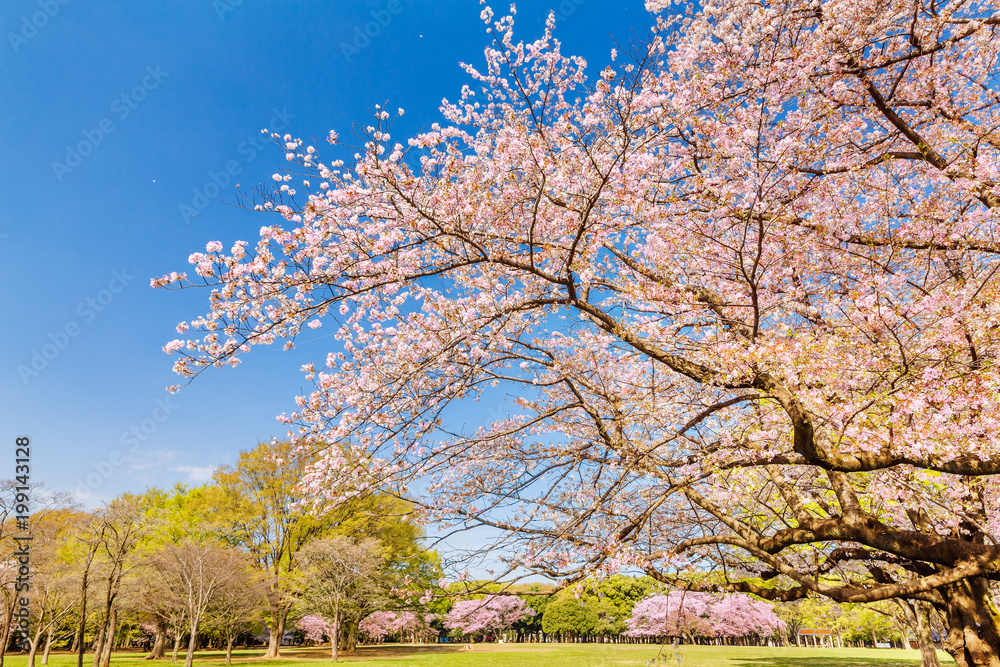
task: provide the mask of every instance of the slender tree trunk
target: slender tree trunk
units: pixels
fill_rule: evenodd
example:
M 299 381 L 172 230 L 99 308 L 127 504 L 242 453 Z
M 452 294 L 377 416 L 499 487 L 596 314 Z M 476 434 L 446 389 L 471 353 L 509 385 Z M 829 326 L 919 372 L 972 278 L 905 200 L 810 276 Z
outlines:
M 44 618 L 44 614 L 39 619 L 37 626 L 35 635 L 31 642 L 28 659 L 28 667 L 35 667 L 35 659 L 38 647 L 42 637 L 43 631 L 43 626 L 42 619 Z
M 930 615 L 931 611 L 929 603 L 923 602 L 916 602 L 914 606 L 917 624 L 917 636 L 921 652 L 923 667 L 941 667 L 933 640 Z
M 178 629 L 175 633 L 173 651 L 171 663 L 176 663 L 179 651 L 179 648 L 181 644 L 182 636 Z
M 100 634 L 100 640 L 94 645 L 95 652 L 94 667 L 106 667 L 109 663 L 105 661 L 105 654 L 109 655 L 108 648 L 112 647 L 114 641 L 116 617 L 115 602 L 121 577 L 122 563 L 115 563 L 108 575 L 108 583 L 106 591 L 103 622 Z
M 4 659 L 7 649 L 10 644 L 12 634 L 15 628 L 14 612 L 18 605 L 18 594 L 14 592 L 11 604 L 7 609 L 7 621 L 3 635 L 2 640 L 0 640 L 0 667 L 3 667 Z
M 49 654 L 51 649 L 54 627 L 51 623 L 46 633 L 46 637 L 41 664 L 44 665 L 48 665 Z
M 913 632 L 921 652 L 922 667 L 941 667 L 932 638 L 930 626 L 930 609 L 928 603 L 917 600 L 900 600 L 896 602 L 902 610 L 908 625 Z M 904 625 L 904 643 L 906 634 Z
M 338 662 L 338 652 L 340 637 L 341 621 L 339 613 L 335 613 L 334 616 L 333 626 L 330 638 L 331 638 L 331 658 L 333 662 Z
M 94 654 L 92 662 L 92 667 L 99 667 L 100 659 L 103 649 L 106 631 L 106 619 L 101 624 L 95 637 L 94 647 L 93 645 Z
M 197 641 L 197 634 L 199 622 L 197 619 L 192 619 L 190 636 L 188 644 L 185 662 L 185 667 L 192 667 L 193 661 L 193 657 Z
M 83 661 L 85 649 L 86 609 L 88 581 L 89 570 L 99 542 L 95 539 L 91 547 L 87 556 L 82 574 L 81 587 L 80 618 L 75 642 L 77 651 L 77 667 L 83 667 Z
M 117 606 L 112 606 L 105 636 L 105 639 L 100 662 L 100 667 L 110 667 L 110 659 L 114 644 L 117 632 Z
M 11 635 L 14 624 L 14 619 L 13 615 L 17 605 L 18 596 L 16 591 L 12 591 L 11 605 L 5 605 L 6 618 L 3 628 L 2 637 L 0 637 L 0 667 L 3 667 L 4 659 Z
M 226 655 L 225 664 L 230 665 L 232 661 L 232 654 L 234 641 L 235 637 L 232 635 L 228 635 L 227 638 L 226 651 Z
M 987 580 L 981 577 L 975 577 L 956 582 L 940 589 L 945 601 L 943 612 L 949 633 L 944 642 L 944 647 L 953 658 L 958 667 L 1000 667 L 1000 614 L 994 605 Z
M 9 636 L 10 627 L 13 620 L 13 607 L 7 606 L 5 598 L 4 603 L 4 610 L 5 616 L 2 628 L 0 632 L 0 643 L 3 643 L 0 647 L 0 667 L 3 667 L 4 660 L 6 649 L 7 641 L 5 641 Z M 16 600 L 16 594 L 14 594 L 14 599 Z

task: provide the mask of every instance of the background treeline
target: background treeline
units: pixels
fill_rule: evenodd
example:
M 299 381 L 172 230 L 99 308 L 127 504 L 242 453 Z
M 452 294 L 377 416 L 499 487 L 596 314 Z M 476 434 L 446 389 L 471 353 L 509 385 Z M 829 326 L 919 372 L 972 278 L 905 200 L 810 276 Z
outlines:
M 81 511 L 65 497 L 36 490 L 31 518 L 30 667 L 40 652 L 43 665 L 54 648 L 78 653 L 78 666 L 108 667 L 112 649 L 146 647 L 149 659 L 184 656 L 189 666 L 198 647 L 211 646 L 227 649 L 227 661 L 235 645 L 266 642 L 268 656 L 275 657 L 292 621 L 314 612 L 339 618 L 341 645 L 355 645 L 359 620 L 374 610 L 406 604 L 412 591 L 417 596 L 441 576 L 436 555 L 421 546 L 422 530 L 408 520 L 409 504 L 388 496 L 362 497 L 320 517 L 295 504 L 300 499 L 295 490 L 309 463 L 286 443 L 265 443 L 241 454 L 235 466 L 218 469 L 209 483 L 198 487 L 152 488 L 139 495 L 124 494 L 95 511 Z M 6 503 L 0 523 L 0 546 L 6 553 L 0 578 L 4 609 L 0 632 L 0 666 L 12 642 L 11 618 L 17 599 L 13 536 L 21 534 Z M 332 583 L 330 563 L 347 563 L 357 576 Z M 0 488 L 4 504 L 13 492 Z
M 358 498 L 325 515 L 314 515 L 295 490 L 309 462 L 285 443 L 265 443 L 241 454 L 235 465 L 217 470 L 210 482 L 198 487 L 152 488 L 139 495 L 124 494 L 97 510 L 81 511 L 64 496 L 36 492 L 31 520 L 31 602 L 29 667 L 47 663 L 51 649 L 74 651 L 79 667 L 108 667 L 113 649 L 147 650 L 147 659 L 183 658 L 189 667 L 199 646 L 226 649 L 227 663 L 235 646 L 265 644 L 267 657 L 276 657 L 287 639 L 330 643 L 332 658 L 364 641 L 587 641 L 610 642 L 659 641 L 669 636 L 696 643 L 792 643 L 802 627 L 830 627 L 843 645 L 904 640 L 916 616 L 899 605 L 840 605 L 812 600 L 771 604 L 741 596 L 676 595 L 647 577 L 614 576 L 560 590 L 540 583 L 509 587 L 489 582 L 443 582 L 437 555 L 423 546 L 421 528 L 409 520 L 410 504 L 385 494 Z M 0 546 L 6 553 L 0 571 L 3 606 L 0 629 L 0 667 L 12 641 L 12 617 L 18 601 L 13 537 L 21 533 L 10 510 L 13 482 L 0 489 Z M 676 599 L 688 601 L 680 616 Z
M 804 628 L 828 628 L 841 646 L 872 646 L 877 642 L 909 647 L 908 638 L 915 637 L 913 610 L 892 602 L 869 604 L 839 604 L 826 600 L 806 599 L 788 603 L 763 601 L 739 594 L 707 594 L 674 590 L 646 577 L 617 575 L 600 580 L 589 580 L 561 590 L 538 583 L 508 587 L 485 581 L 456 583 L 447 586 L 449 597 L 437 604 L 442 611 L 430 625 L 451 637 L 489 641 L 600 642 L 629 643 L 678 638 L 682 643 L 795 645 L 798 631 Z M 477 615 L 490 616 L 489 604 L 483 602 L 500 592 L 520 597 L 529 612 L 501 628 L 489 627 L 489 620 L 480 620 Z M 463 618 L 455 618 L 454 609 L 461 601 L 472 599 L 483 601 Z M 699 585 L 710 587 L 714 574 L 697 576 Z M 940 639 L 941 625 L 939 619 L 931 618 L 935 635 Z M 649 613 L 659 602 L 662 607 L 651 618 Z M 406 630 L 394 636 L 407 641 Z M 384 633 L 392 641 L 393 632 Z M 463 631 L 471 626 L 475 632 Z

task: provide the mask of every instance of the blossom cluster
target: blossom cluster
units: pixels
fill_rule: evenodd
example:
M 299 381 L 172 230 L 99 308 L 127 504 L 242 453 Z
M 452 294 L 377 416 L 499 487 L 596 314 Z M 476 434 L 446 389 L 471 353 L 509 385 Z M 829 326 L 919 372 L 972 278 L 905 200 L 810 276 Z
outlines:
M 772 606 L 742 594 L 733 594 L 714 596 L 705 593 L 689 591 L 674 591 L 667 594 L 655 595 L 637 603 L 627 624 L 627 635 L 635 637 L 646 636 L 680 636 L 735 637 L 751 635 L 766 636 L 785 629 L 786 625 L 776 614 Z

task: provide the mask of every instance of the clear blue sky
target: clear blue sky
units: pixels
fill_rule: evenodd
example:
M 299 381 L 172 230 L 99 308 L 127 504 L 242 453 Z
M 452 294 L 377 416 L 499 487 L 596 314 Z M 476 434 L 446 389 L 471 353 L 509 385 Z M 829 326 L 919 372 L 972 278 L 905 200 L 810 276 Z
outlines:
M 282 151 L 270 144 L 260 153 L 244 142 L 268 126 L 307 140 L 335 130 L 347 138 L 353 121 L 365 122 L 376 103 L 407 110 L 392 134 L 400 140 L 438 121 L 441 98 L 455 99 L 468 79 L 458 62 L 480 63 L 487 39 L 478 1 L 364 0 L 265 2 L 258 0 L 198 0 L 182 3 L 7 0 L 3 12 L 0 51 L 0 136 L 5 156 L 0 165 L 0 295 L 3 317 L 0 351 L 0 452 L 0 477 L 13 476 L 15 436 L 32 437 L 32 479 L 56 490 L 80 491 L 79 499 L 90 506 L 124 491 L 205 480 L 215 466 L 234 462 L 238 451 L 286 432 L 274 416 L 294 408 L 293 397 L 306 388 L 298 368 L 304 359 L 323 361 L 332 339 L 302 340 L 293 354 L 257 348 L 238 369 L 208 371 L 175 396 L 164 389 L 178 381 L 161 346 L 177 336 L 174 326 L 207 310 L 207 291 L 168 292 L 149 288 L 150 277 L 188 269 L 186 258 L 210 241 L 254 240 L 268 216 L 232 207 L 235 183 L 247 190 L 286 166 Z M 608 62 L 614 38 L 624 43 L 651 23 L 640 0 L 541 0 L 517 3 L 519 39 L 537 39 L 549 9 L 562 9 L 556 32 L 565 52 L 586 57 L 594 74 Z M 234 159 L 242 172 L 215 197 L 195 202 L 195 189 L 212 196 L 211 172 L 221 172 Z M 198 204 L 199 214 L 185 221 L 178 207 Z M 471 423 L 485 416 L 484 412 L 462 416 Z M 366 25 L 373 38 L 357 38 Z M 508 4 L 492 5 L 501 16 Z

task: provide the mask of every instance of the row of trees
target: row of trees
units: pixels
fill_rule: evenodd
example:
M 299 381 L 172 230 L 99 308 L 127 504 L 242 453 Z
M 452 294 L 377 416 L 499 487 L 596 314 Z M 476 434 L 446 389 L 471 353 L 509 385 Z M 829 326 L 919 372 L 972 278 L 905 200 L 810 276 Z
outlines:
M 52 647 L 63 643 L 77 655 L 77 667 L 83 667 L 85 650 L 93 653 L 92 667 L 108 667 L 114 646 L 149 644 L 149 659 L 163 658 L 172 642 L 172 660 L 186 646 L 185 664 L 190 667 L 196 647 L 208 641 L 227 650 L 227 663 L 237 642 L 266 626 L 269 656 L 278 655 L 289 617 L 318 612 L 338 621 L 335 637 L 349 647 L 356 641 L 358 621 L 370 612 L 405 598 L 407 590 L 424 589 L 439 576 L 435 555 L 421 546 L 421 529 L 409 521 L 409 504 L 388 496 L 370 495 L 319 517 L 294 503 L 300 498 L 295 490 L 306 464 L 287 443 L 267 443 L 242 453 L 234 467 L 218 469 L 210 483 L 195 488 L 151 489 L 139 495 L 126 494 L 91 512 L 75 509 L 66 497 L 35 492 L 47 500 L 31 514 L 30 666 L 40 650 L 45 664 Z M 8 638 L 16 598 L 17 562 L 8 558 L 0 575 L 5 610 L 3 631 Z M 1 523 L 0 546 L 12 553 L 13 516 L 9 512 Z M 345 579 L 344 570 L 363 573 L 363 581 Z M 0 648 L 0 665 L 7 641 Z
M 786 627 L 793 631 L 803 623 L 826 624 L 849 636 L 886 635 L 879 622 L 894 620 L 898 633 L 906 621 L 881 612 L 868 619 L 837 605 L 799 602 L 774 606 L 742 595 L 711 596 L 695 591 L 662 593 L 662 586 L 649 577 L 615 576 L 556 592 L 540 584 L 517 586 L 500 594 L 496 583 L 455 583 L 418 602 L 412 594 L 431 586 L 438 573 L 433 556 L 421 550 L 418 530 L 388 509 L 406 512 L 399 502 L 371 497 L 357 503 L 348 515 L 315 517 L 285 504 L 280 516 L 283 530 L 267 530 L 262 524 L 269 516 L 265 505 L 254 501 L 251 488 L 273 495 L 282 485 L 265 484 L 277 450 L 288 454 L 287 445 L 264 445 L 244 454 L 234 468 L 220 470 L 210 485 L 122 496 L 93 513 L 60 506 L 65 499 L 55 498 L 32 516 L 34 578 L 29 664 L 41 649 L 45 665 L 51 648 L 63 642 L 76 653 L 78 665 L 83 665 L 85 650 L 93 652 L 92 667 L 108 666 L 114 646 L 148 645 L 148 659 L 164 658 L 171 642 L 173 662 L 185 646 L 187 667 L 192 664 L 195 649 L 207 642 L 224 649 L 229 663 L 235 644 L 266 625 L 269 646 L 279 646 L 285 631 L 274 641 L 274 623 L 291 618 L 308 641 L 329 641 L 334 660 L 342 649 L 352 650 L 360 635 L 377 642 L 393 636 L 402 641 L 429 640 L 445 633 L 463 637 L 526 639 L 593 640 L 680 636 L 688 641 L 742 637 L 754 642 L 783 637 Z M 292 551 L 280 542 L 307 524 L 313 534 Z M 8 566 L 2 583 L 8 610 L 13 610 L 14 569 Z M 282 548 L 289 559 L 275 569 L 255 554 L 277 559 Z M 257 542 L 232 527 L 255 524 Z M 255 480 L 240 492 L 240 480 Z
M 628 636 L 686 637 L 692 642 L 698 637 L 710 638 L 729 637 L 752 637 L 758 640 L 777 637 L 779 632 L 783 635 L 787 625 L 777 615 L 772 605 L 754 600 L 743 594 L 715 596 L 697 592 L 677 591 L 662 595 L 657 595 L 641 601 L 634 609 L 628 623 Z
M 901 641 L 917 629 L 898 605 L 845 605 L 814 599 L 785 603 L 768 603 L 743 594 L 711 595 L 695 591 L 667 591 L 651 578 L 618 575 L 601 580 L 588 580 L 576 587 L 559 590 L 538 584 L 513 586 L 498 594 L 496 585 L 483 582 L 452 584 L 424 611 L 379 611 L 361 621 L 361 632 L 376 642 L 391 637 L 411 641 L 448 634 L 454 637 L 516 641 L 626 641 L 630 638 L 678 637 L 688 642 L 794 643 L 797 631 L 804 627 L 832 628 L 842 642 Z M 461 594 L 471 587 L 481 592 L 471 596 Z

